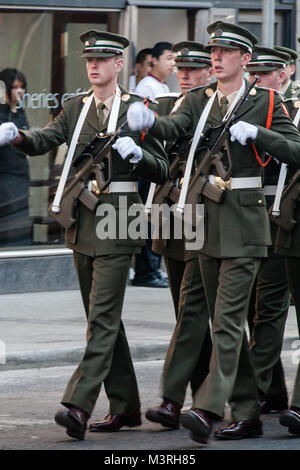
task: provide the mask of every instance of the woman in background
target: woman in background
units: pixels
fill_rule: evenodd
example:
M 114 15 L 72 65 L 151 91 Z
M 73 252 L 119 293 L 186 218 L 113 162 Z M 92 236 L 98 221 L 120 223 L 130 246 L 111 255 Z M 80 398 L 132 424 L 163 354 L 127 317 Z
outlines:
M 30 180 L 29 175 L 29 167 L 26 155 L 15 147 L 7 145 L 0 148 L 0 246 L 26 245 L 30 243 L 30 230 L 29 207 L 28 201 Z M 22 97 L 26 89 L 26 78 L 21 72 L 14 68 L 5 68 L 0 73 L 0 85 L 3 90 L 3 95 L 0 106 L 0 124 L 7 122 L 13 122 L 20 129 L 29 129 L 28 122 L 22 104 Z

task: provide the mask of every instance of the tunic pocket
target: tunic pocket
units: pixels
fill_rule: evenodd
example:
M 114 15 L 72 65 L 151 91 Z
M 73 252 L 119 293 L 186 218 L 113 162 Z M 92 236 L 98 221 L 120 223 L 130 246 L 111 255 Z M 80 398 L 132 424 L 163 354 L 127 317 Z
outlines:
M 241 223 L 242 231 L 242 238 L 244 245 L 249 245 L 266 246 L 271 245 L 270 224 L 266 208 L 266 202 L 265 197 L 262 191 L 258 191 L 241 191 L 239 194 Z

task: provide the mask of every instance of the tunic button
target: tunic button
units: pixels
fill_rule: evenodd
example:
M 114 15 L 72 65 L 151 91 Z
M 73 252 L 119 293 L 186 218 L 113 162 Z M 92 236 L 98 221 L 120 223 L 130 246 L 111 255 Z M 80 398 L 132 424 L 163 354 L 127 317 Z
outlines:
M 258 200 L 258 204 L 260 207 L 263 203 L 263 201 L 262 200 Z

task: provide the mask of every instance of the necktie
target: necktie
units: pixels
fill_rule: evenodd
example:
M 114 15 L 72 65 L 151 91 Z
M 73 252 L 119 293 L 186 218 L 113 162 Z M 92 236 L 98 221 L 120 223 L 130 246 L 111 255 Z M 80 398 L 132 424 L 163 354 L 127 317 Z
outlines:
M 102 129 L 105 120 L 104 111 L 106 107 L 104 103 L 100 102 L 97 106 L 97 111 L 98 119 L 99 129 Z
M 223 96 L 220 100 L 220 108 L 222 116 L 223 117 L 224 117 L 228 109 L 228 106 L 229 104 L 226 96 Z

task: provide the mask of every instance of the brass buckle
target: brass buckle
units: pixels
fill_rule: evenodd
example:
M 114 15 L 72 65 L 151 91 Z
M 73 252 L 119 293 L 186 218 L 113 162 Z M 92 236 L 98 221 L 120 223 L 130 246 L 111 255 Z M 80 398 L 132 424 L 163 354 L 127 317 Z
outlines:
M 110 193 L 109 189 L 109 185 L 105 190 L 101 191 L 99 188 L 96 180 L 92 180 L 92 186 L 91 191 L 94 195 L 98 196 L 103 193 L 108 194 Z
M 101 194 L 101 192 L 99 188 L 96 180 L 93 180 L 91 181 L 92 185 L 91 192 L 95 195 L 97 196 Z
M 224 181 L 221 177 L 217 176 L 215 176 L 215 186 L 216 186 L 221 189 L 226 190 L 232 190 L 231 183 L 231 178 L 229 178 L 229 180 Z

